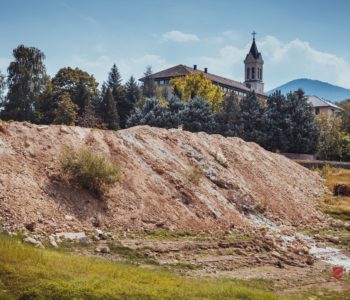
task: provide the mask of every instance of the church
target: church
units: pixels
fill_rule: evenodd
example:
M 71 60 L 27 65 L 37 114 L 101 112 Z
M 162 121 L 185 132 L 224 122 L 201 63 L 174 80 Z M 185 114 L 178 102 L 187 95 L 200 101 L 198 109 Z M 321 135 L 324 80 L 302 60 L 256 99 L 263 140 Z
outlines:
M 244 77 L 245 79 L 244 83 L 239 82 L 232 79 L 226 78 L 209 72 L 208 67 L 201 70 L 195 65 L 192 67 L 180 64 L 153 74 L 152 77 L 157 85 L 161 86 L 168 85 L 170 80 L 173 78 L 187 76 L 185 75 L 201 72 L 207 79 L 211 80 L 213 84 L 217 85 L 226 93 L 234 92 L 237 96 L 241 97 L 245 96 L 248 92 L 253 91 L 261 98 L 265 98 L 263 78 L 263 68 L 264 62 L 261 54 L 258 50 L 255 40 L 255 32 L 253 32 L 253 40 L 249 51 L 244 61 Z M 143 81 L 144 77 L 139 80 Z

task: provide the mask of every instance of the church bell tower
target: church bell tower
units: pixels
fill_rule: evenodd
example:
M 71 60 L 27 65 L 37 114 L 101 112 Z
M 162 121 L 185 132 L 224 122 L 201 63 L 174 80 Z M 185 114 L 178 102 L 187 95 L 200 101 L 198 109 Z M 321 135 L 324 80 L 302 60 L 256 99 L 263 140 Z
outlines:
M 246 57 L 244 61 L 245 67 L 245 80 L 244 84 L 252 90 L 253 90 L 257 93 L 264 94 L 263 71 L 263 66 L 264 62 L 261 54 L 258 50 L 255 41 L 255 35 L 256 35 L 255 31 L 252 33 L 253 37 L 252 45 L 249 52 Z

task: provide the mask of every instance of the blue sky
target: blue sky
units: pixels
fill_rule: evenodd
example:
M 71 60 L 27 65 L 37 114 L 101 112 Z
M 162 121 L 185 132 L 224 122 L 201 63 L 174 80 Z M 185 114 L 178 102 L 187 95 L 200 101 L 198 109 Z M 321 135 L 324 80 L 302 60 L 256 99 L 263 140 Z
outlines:
M 350 10 L 350 2 L 346 0 L 303 0 L 252 0 L 248 1 L 220 0 L 138 0 L 130 1 L 94 0 L 0 0 L 0 69 L 4 74 L 11 57 L 13 48 L 20 44 L 37 47 L 45 53 L 48 73 L 53 76 L 61 67 L 67 66 L 78 67 L 94 75 L 100 83 L 104 81 L 113 63 L 117 64 L 125 81 L 131 74 L 140 79 L 146 66 L 151 65 L 155 71 L 181 63 L 191 66 L 196 63 L 201 69 L 208 67 L 210 72 L 243 82 L 243 61 L 251 42 L 251 31 L 256 30 L 258 46 L 265 61 L 265 85 L 267 90 L 296 78 L 308 78 L 317 79 L 350 88 L 350 40 L 349 36 L 350 20 L 348 14 Z

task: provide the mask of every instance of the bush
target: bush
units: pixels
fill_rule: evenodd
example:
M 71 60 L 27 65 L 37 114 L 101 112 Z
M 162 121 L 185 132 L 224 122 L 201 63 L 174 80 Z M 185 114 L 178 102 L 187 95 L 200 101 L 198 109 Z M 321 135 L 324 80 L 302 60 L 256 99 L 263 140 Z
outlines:
M 187 178 L 188 183 L 191 183 L 195 185 L 199 185 L 200 182 L 204 176 L 204 173 L 202 167 L 199 165 L 195 165 L 186 170 L 185 174 L 186 180 Z
M 85 147 L 78 150 L 74 150 L 66 146 L 61 153 L 60 162 L 62 173 L 70 182 L 90 191 L 97 195 L 102 195 L 106 190 L 109 187 L 121 180 L 121 172 L 118 166 L 110 162 L 107 158 L 100 154 L 95 153 L 91 150 Z

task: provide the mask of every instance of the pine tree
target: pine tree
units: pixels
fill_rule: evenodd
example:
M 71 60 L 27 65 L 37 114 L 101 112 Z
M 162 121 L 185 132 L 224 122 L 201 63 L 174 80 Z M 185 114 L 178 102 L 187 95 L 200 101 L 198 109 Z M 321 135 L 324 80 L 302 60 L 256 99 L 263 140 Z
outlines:
M 103 121 L 107 126 L 108 129 L 113 130 L 117 130 L 120 128 L 119 125 L 119 117 L 111 90 L 108 87 L 105 94 L 100 106 L 100 110 Z
M 286 133 L 287 138 L 289 142 L 289 152 L 300 153 L 314 153 L 316 149 L 318 140 L 319 132 L 316 125 L 314 121 L 314 116 L 313 109 L 309 103 L 308 103 L 303 91 L 299 90 L 293 93 L 289 93 L 287 96 L 288 110 L 290 117 L 290 123 L 288 131 Z
M 32 47 L 26 47 L 22 44 L 13 50 L 14 61 L 9 64 L 7 82 L 8 92 L 2 113 L 1 114 L 3 119 L 11 119 L 19 121 L 34 121 L 34 111 L 35 103 L 44 89 L 45 89 L 47 76 L 46 75 L 46 69 L 44 63 L 45 55 L 39 49 Z
M 216 124 L 214 114 L 212 113 L 212 109 L 210 103 L 198 97 L 196 97 L 189 101 L 189 102 L 186 106 L 182 114 L 183 129 L 193 132 L 197 132 L 202 131 L 210 133 L 215 132 L 216 128 Z
M 58 124 L 71 125 L 71 126 L 75 125 L 77 119 L 77 115 L 79 107 L 72 101 L 69 94 L 67 93 L 63 93 L 60 97 L 58 103 L 57 102 L 57 107 L 54 112 L 54 118 L 53 122 L 54 124 Z
M 266 122 L 266 133 L 267 135 L 266 148 L 270 150 L 275 151 L 287 152 L 290 146 L 290 142 L 288 139 L 288 132 L 292 126 L 291 121 L 290 111 L 288 107 L 288 103 L 286 97 L 282 95 L 280 91 L 278 91 L 268 97 L 266 101 L 267 106 L 265 118 Z
M 227 136 L 239 136 L 241 132 L 240 127 L 240 105 L 238 100 L 234 93 L 232 93 L 224 99 L 224 100 L 221 104 L 219 110 L 216 115 L 216 120 L 218 128 L 218 133 Z
M 167 121 L 165 116 L 167 115 L 167 108 L 161 104 L 157 98 L 153 97 L 154 98 L 147 98 L 143 106 L 141 107 L 135 107 L 135 108 L 130 116 L 127 121 L 127 127 L 142 125 L 147 125 L 156 127 L 167 128 Z
M 261 104 L 259 99 L 256 95 L 254 91 L 247 94 L 249 95 L 241 99 L 240 106 L 241 111 L 240 114 L 240 122 L 242 130 L 241 136 L 244 140 L 248 141 L 252 141 L 257 143 L 263 145 L 266 140 L 265 131 L 264 109 Z
M 179 127 L 182 123 L 183 111 L 184 113 L 185 106 L 184 102 L 178 97 L 174 95 L 170 98 L 170 99 L 167 106 L 167 112 L 164 116 L 164 124 L 166 124 L 166 128 L 175 128 Z
M 156 94 L 156 86 L 153 78 L 152 75 L 153 74 L 151 66 L 148 66 L 144 74 L 144 78 L 142 88 L 142 95 L 147 98 L 150 98 L 155 96 Z
M 118 113 L 120 113 L 120 107 L 124 97 L 124 88 L 122 84 L 122 79 L 116 64 L 114 64 L 111 69 L 109 73 L 108 78 L 106 83 L 106 87 L 111 91 L 113 98 L 115 102 Z
M 132 75 L 125 85 L 125 92 L 124 96 L 120 102 L 118 111 L 120 116 L 120 126 L 121 128 L 125 128 L 127 120 L 130 115 L 130 114 L 134 107 L 135 103 L 139 100 L 140 96 L 140 91 L 136 81 Z

